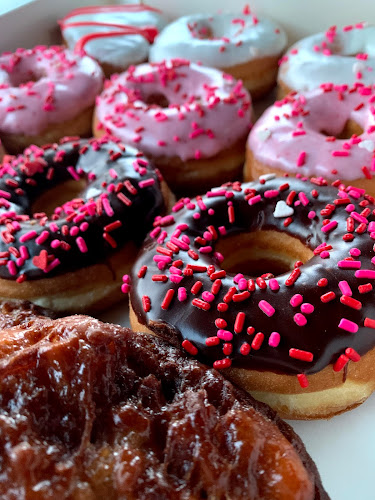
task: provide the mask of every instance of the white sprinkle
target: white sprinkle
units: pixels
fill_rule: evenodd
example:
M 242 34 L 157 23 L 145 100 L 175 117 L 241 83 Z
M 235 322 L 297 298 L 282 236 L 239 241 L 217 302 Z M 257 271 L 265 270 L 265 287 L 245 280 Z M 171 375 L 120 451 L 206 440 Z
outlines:
M 359 61 L 358 61 L 353 64 L 353 73 L 356 74 L 359 72 L 363 72 L 366 68 L 366 66 L 363 62 Z
M 373 140 L 364 140 L 359 143 L 358 142 L 358 147 L 365 149 L 371 153 L 374 152 L 375 146 L 375 144 Z
M 284 200 L 279 200 L 275 206 L 275 210 L 273 214 L 275 218 L 284 218 L 290 216 L 294 214 L 294 209 L 286 204 Z
M 260 175 L 259 180 L 262 181 L 266 182 L 275 178 L 276 178 L 276 174 L 272 173 L 268 174 Z

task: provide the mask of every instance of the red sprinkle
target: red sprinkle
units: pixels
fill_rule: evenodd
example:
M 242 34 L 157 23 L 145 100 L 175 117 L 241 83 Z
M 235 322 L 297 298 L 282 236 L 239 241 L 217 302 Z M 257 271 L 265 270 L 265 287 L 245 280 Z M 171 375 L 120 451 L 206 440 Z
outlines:
M 194 356 L 198 354 L 198 350 L 189 340 L 185 339 L 182 343 L 182 347 L 190 354 Z

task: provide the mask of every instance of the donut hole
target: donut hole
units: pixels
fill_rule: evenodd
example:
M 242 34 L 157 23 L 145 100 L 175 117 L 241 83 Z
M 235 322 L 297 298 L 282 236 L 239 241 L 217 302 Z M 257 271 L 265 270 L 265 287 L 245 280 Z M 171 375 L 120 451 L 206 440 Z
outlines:
M 307 247 L 298 239 L 285 233 L 281 233 L 273 230 L 262 230 L 249 233 L 243 233 L 229 236 L 221 239 L 215 247 L 215 251 L 220 252 L 225 258 L 220 267 L 231 274 L 241 273 L 249 277 L 258 277 L 264 274 L 270 273 L 275 276 L 289 272 L 293 269 L 296 261 L 301 261 L 305 263 L 314 255 L 312 250 Z
M 332 137 L 332 136 L 338 139 L 344 140 L 349 139 L 354 135 L 358 136 L 363 134 L 364 132 L 363 128 L 356 122 L 355 121 L 350 119 L 351 120 L 347 120 L 342 130 L 337 134 L 330 133 L 328 130 L 321 130 L 320 133 L 326 136 Z
M 164 108 L 167 108 L 169 105 L 169 101 L 167 97 L 164 94 L 160 93 L 153 93 L 143 97 L 143 100 L 147 105 L 152 106 L 156 106 Z
M 32 213 L 44 213 L 48 216 L 51 216 L 54 212 L 55 208 L 60 206 L 69 201 L 78 198 L 80 194 L 86 186 L 86 182 L 84 178 L 79 181 L 73 180 L 69 180 L 59 184 L 59 185 L 45 191 L 32 203 L 31 209 Z
M 28 69 L 23 70 L 20 67 L 19 69 L 8 74 L 9 82 L 12 87 L 18 87 L 27 84 L 31 82 L 36 82 L 45 77 L 47 75 L 42 71 L 38 71 L 35 69 L 32 70 Z

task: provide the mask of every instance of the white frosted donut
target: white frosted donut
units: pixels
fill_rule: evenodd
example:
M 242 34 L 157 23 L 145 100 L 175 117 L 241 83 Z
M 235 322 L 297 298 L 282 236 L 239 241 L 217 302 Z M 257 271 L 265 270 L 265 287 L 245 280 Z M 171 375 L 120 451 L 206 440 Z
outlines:
M 59 22 L 61 29 L 62 35 L 69 48 L 83 52 L 95 58 L 99 63 L 104 64 L 116 69 L 126 69 L 129 65 L 147 61 L 150 45 L 157 33 L 166 25 L 166 21 L 159 10 L 142 4 L 124 5 L 93 6 L 78 8 L 73 10 Z
M 251 92 L 254 85 L 246 85 L 246 80 L 251 79 L 253 75 L 239 74 L 231 69 L 253 62 L 261 64 L 260 61 L 265 58 L 272 58 L 272 77 L 273 81 L 278 58 L 286 46 L 287 40 L 286 35 L 282 28 L 274 22 L 267 19 L 259 19 L 245 8 L 241 14 L 223 13 L 213 15 L 197 14 L 182 17 L 170 24 L 159 34 L 150 50 L 150 61 L 155 62 L 177 58 L 183 58 L 195 62 L 200 62 L 206 66 L 211 66 L 222 69 L 236 77 L 243 79 L 246 86 Z M 252 73 L 259 71 L 259 66 L 251 69 Z M 256 75 L 260 79 L 263 75 Z
M 359 23 L 352 26 L 346 26 L 339 30 L 335 25 L 324 33 L 319 33 L 303 39 L 293 45 L 282 59 L 278 77 L 278 81 L 283 95 L 291 90 L 302 92 L 316 88 L 321 84 L 329 82 L 338 85 L 346 84 L 350 85 L 357 81 L 367 85 L 375 84 L 375 26 L 369 26 L 364 23 Z

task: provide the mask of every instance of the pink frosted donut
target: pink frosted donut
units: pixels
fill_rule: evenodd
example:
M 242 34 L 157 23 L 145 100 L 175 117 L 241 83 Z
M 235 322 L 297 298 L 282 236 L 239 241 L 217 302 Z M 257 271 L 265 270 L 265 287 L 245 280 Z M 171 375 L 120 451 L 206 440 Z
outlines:
M 32 49 L 18 49 L 13 53 L 6 53 L 0 56 L 0 135 L 7 151 L 15 153 L 32 143 L 39 145 L 56 141 L 64 135 L 90 135 L 90 123 L 96 95 L 102 90 L 103 74 L 98 64 L 89 57 L 80 57 L 61 47 L 55 46 L 50 47 L 38 46 Z
M 182 60 L 174 60 L 166 62 L 140 65 L 129 69 L 126 73 L 115 75 L 106 83 L 104 91 L 97 100 L 94 132 L 98 136 L 110 131 L 125 143 L 135 145 L 155 162 L 172 188 L 187 191 L 202 191 L 218 182 L 224 182 L 240 177 L 244 156 L 244 147 L 251 122 L 251 98 L 240 81 L 236 81 L 233 77 L 215 69 L 205 67 Z
M 373 86 L 366 87 L 358 83 L 350 87 L 343 85 L 324 84 L 319 88 L 303 94 L 290 94 L 270 107 L 259 119 L 249 135 L 245 171 L 245 177 L 249 180 L 271 172 L 312 177 L 322 176 L 332 180 L 338 179 L 366 189 L 370 194 L 375 195 L 375 183 L 372 179 L 375 169 L 375 91 Z

